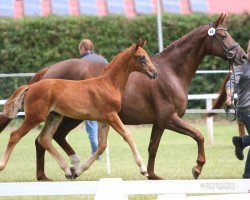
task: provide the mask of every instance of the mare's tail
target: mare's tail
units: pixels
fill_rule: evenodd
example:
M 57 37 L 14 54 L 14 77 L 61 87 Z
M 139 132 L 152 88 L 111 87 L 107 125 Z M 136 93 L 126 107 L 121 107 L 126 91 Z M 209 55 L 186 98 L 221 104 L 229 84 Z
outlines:
M 40 81 L 41 79 L 47 71 L 49 68 L 47 67 L 45 68 L 43 68 L 38 71 L 32 78 L 29 83 L 29 85 L 36 82 Z
M 15 91 L 10 97 L 7 101 L 4 106 L 3 111 L 0 115 L 0 132 L 2 132 L 7 126 L 11 121 L 14 117 L 15 118 L 18 112 L 18 111 L 22 106 L 24 98 L 24 96 L 29 87 L 29 85 L 25 85 L 16 89 Z
M 230 76 L 229 74 L 224 78 L 223 82 L 220 87 L 219 94 L 219 95 L 214 104 L 212 109 L 218 109 L 222 107 L 226 100 L 226 95 L 227 97 L 226 93 L 225 86 Z M 207 113 L 207 117 L 211 117 L 212 116 L 217 114 L 215 113 Z

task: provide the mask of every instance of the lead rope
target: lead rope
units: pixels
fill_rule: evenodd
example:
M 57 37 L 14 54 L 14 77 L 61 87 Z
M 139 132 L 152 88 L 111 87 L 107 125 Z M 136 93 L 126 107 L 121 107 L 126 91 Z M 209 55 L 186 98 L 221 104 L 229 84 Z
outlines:
M 224 108 L 224 109 L 226 113 L 226 118 L 232 121 L 236 120 L 237 116 L 237 111 L 236 106 L 237 100 L 234 101 L 234 99 L 235 89 L 231 98 L 232 104 L 229 106 L 226 104 Z M 229 78 L 230 80 L 231 78 L 231 73 L 233 73 L 234 77 L 234 82 L 235 80 L 235 75 L 232 62 L 229 61 Z M 230 82 L 230 92 L 232 88 L 232 84 L 231 79 Z

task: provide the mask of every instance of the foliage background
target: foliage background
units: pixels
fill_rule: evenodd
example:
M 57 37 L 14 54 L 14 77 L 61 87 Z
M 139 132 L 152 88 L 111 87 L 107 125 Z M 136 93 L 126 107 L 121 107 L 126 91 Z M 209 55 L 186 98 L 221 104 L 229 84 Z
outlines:
M 66 59 L 75 58 L 79 56 L 78 49 L 79 42 L 84 38 L 90 38 L 95 42 L 95 51 L 106 57 L 109 61 L 122 50 L 141 37 L 147 40 L 146 50 L 152 55 L 158 52 L 156 15 L 139 16 L 134 18 L 127 18 L 123 16 L 110 15 L 105 17 L 85 16 L 71 17 L 73 16 L 61 17 L 52 16 L 46 17 L 26 17 L 18 20 L 14 19 L 0 18 L 0 73 L 36 72 L 41 68 Z M 181 15 L 165 13 L 162 19 L 164 43 L 165 46 L 178 39 L 195 28 L 205 24 L 216 19 L 216 15 L 193 14 L 185 15 Z M 240 15 L 231 15 L 227 17 L 226 26 L 232 36 L 245 50 L 249 39 L 250 21 L 250 14 L 245 13 Z M 196 75 L 189 89 L 189 94 L 210 93 L 216 93 L 225 74 L 209 74 L 207 75 Z M 27 83 L 30 78 L 0 78 L 0 99 L 7 99 L 17 86 Z M 215 70 L 228 69 L 228 62 L 217 58 L 212 59 L 208 55 L 203 61 L 200 67 L 203 70 Z M 193 106 L 199 107 L 201 104 L 195 101 Z

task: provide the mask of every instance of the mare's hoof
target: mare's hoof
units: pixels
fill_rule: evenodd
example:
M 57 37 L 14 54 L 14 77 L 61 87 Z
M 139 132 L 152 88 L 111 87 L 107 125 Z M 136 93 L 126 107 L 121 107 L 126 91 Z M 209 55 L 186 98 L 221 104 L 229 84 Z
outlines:
M 143 176 L 147 176 L 148 178 L 148 174 L 147 171 L 142 171 L 144 172 L 140 172 Z
M 147 176 L 148 180 L 165 180 L 163 178 L 158 176 L 155 174 L 151 174 Z
M 38 181 L 42 181 L 50 182 L 54 181 L 46 176 L 47 175 L 41 175 L 43 176 L 38 176 L 37 179 Z
M 196 179 L 197 179 L 201 173 L 202 172 L 198 169 L 197 168 L 195 165 L 192 169 L 192 174 L 195 180 Z

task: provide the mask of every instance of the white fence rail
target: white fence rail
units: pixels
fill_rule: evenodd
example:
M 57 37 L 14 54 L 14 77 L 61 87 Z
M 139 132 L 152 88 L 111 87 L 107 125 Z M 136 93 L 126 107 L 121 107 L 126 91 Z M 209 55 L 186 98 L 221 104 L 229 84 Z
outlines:
M 109 199 L 122 200 L 128 199 L 128 195 L 153 194 L 157 194 L 159 199 L 177 199 L 176 197 L 183 199 L 199 199 L 204 196 L 204 194 L 227 194 L 232 199 L 237 196 L 239 200 L 250 199 L 250 179 L 223 179 L 217 180 L 213 179 L 209 180 L 179 180 L 139 181 L 124 181 L 120 178 L 105 178 L 98 181 L 89 181 L 45 182 L 30 182 L 8 183 L 0 183 L 0 196 L 33 196 L 64 195 L 95 195 L 95 200 Z M 203 194 L 202 196 L 189 197 L 185 194 Z M 164 197 L 169 197 L 169 195 L 176 198 L 164 198 Z M 220 195 L 219 199 L 223 199 L 223 195 Z

